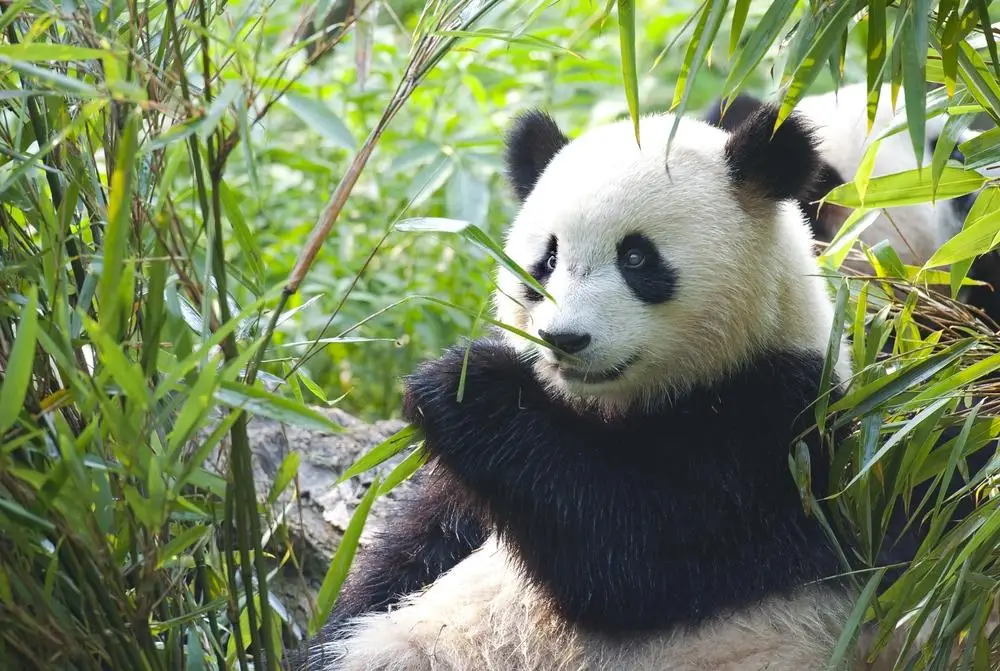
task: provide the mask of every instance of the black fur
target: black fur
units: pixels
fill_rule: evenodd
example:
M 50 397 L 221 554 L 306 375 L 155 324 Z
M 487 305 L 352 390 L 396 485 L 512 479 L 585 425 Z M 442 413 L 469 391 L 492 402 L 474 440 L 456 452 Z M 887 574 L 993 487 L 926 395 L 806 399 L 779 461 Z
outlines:
M 533 109 L 516 117 L 505 138 L 505 161 L 507 176 L 518 198 L 523 201 L 530 193 L 544 170 L 557 152 L 570 142 L 552 118 L 543 112 Z
M 377 536 L 373 545 L 359 555 L 357 564 L 364 567 L 364 572 L 352 571 L 343 587 L 323 633 L 326 638 L 336 638 L 341 625 L 352 617 L 370 612 L 385 611 L 403 596 L 418 591 L 455 566 L 485 541 L 487 534 L 482 514 L 478 512 L 467 491 L 448 474 L 432 468 L 429 472 L 423 472 L 414 477 L 409 488 L 413 496 L 402 499 L 388 517 L 389 527 Z
M 714 102 L 704 114 L 702 118 L 705 122 L 731 133 L 751 116 L 765 105 L 762 101 L 750 95 L 741 93 L 732 99 L 724 114 L 723 109 L 724 100 L 721 98 Z
M 772 105 L 762 105 L 732 132 L 724 150 L 731 179 L 738 189 L 751 188 L 757 195 L 776 200 L 799 199 L 812 187 L 820 168 L 820 160 L 813 131 L 801 116 L 793 112 L 775 132 L 774 128 L 779 109 Z
M 677 271 L 663 260 L 654 243 L 642 234 L 634 233 L 624 237 L 617 245 L 617 257 L 619 269 L 626 283 L 637 299 L 648 304 L 657 304 L 669 300 L 674 294 L 677 283 Z M 625 263 L 628 255 L 631 250 L 636 250 L 644 255 L 645 261 L 640 268 L 628 268 Z
M 829 241 L 836 232 L 835 228 L 821 217 L 822 212 L 816 202 L 822 198 L 834 188 L 846 182 L 835 168 L 820 159 L 813 179 L 797 197 L 800 208 L 805 215 L 815 238 L 824 241 Z M 723 99 L 719 99 L 711 104 L 702 117 L 703 121 L 732 133 L 753 116 L 766 108 L 765 102 L 746 94 L 739 94 L 732 101 L 723 116 L 722 110 Z
M 558 252 L 558 241 L 555 235 L 551 235 L 546 249 L 542 256 L 529 268 L 529 274 L 543 286 L 553 271 L 548 266 L 548 259 L 552 256 L 556 256 Z M 542 294 L 526 284 L 522 284 L 524 291 L 525 299 L 531 302 L 540 302 L 543 298 Z
M 762 356 L 718 386 L 698 389 L 651 414 L 634 414 L 627 420 L 609 421 L 570 409 L 548 395 L 529 368 L 510 348 L 486 339 L 470 345 L 464 400 L 456 400 L 466 347 L 454 347 L 440 359 L 422 365 L 408 380 L 403 414 L 426 431 L 425 448 L 484 504 L 490 521 L 516 551 L 530 579 L 542 586 L 561 615 L 602 632 L 646 630 L 695 621 L 839 572 L 837 564 L 816 522 L 806 516 L 787 464 L 792 438 L 813 422 L 809 406 L 815 398 L 822 365 L 820 355 L 777 351 Z M 826 483 L 826 458 L 813 454 L 813 483 Z
M 835 225 L 828 222 L 823 216 L 836 206 L 825 204 L 821 206 L 818 202 L 835 188 L 845 183 L 845 181 L 838 171 L 825 162 L 821 162 L 817 175 L 810 187 L 804 192 L 798 202 L 801 209 L 806 217 L 815 239 L 822 241 L 831 241 L 842 223 L 839 219 Z

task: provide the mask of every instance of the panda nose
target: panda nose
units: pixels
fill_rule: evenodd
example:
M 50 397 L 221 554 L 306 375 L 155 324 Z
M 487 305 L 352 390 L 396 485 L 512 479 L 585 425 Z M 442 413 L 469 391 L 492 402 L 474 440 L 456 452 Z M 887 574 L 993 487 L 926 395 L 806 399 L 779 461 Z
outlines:
M 539 329 L 538 333 L 542 340 L 562 351 L 569 354 L 575 354 L 586 348 L 591 343 L 591 335 L 584 333 L 562 332 L 549 332 Z

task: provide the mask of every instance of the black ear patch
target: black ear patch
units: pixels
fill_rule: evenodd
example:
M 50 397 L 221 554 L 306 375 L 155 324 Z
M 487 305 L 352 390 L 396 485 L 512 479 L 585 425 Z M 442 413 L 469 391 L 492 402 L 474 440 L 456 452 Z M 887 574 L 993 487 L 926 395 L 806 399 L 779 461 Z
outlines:
M 716 100 L 703 115 L 702 120 L 712 125 L 732 133 L 736 129 L 753 114 L 763 107 L 764 103 L 760 99 L 742 93 L 733 98 L 723 114 L 723 98 Z
M 793 112 L 774 133 L 774 127 L 778 113 L 776 105 L 764 104 L 732 132 L 725 148 L 725 156 L 733 183 L 740 189 L 750 189 L 756 195 L 776 200 L 799 199 L 812 187 L 820 168 L 820 160 L 813 131 L 801 116 Z
M 505 138 L 505 160 L 507 176 L 518 198 L 523 201 L 534 187 L 539 177 L 556 153 L 569 142 L 568 138 L 562 133 L 553 119 L 545 113 L 537 110 L 531 110 L 516 117 Z

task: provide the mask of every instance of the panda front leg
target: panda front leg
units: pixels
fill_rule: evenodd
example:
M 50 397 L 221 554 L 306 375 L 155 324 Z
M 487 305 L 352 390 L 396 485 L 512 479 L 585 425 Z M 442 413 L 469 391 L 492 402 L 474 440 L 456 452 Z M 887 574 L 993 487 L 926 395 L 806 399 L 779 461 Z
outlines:
M 553 400 L 536 378 L 531 368 L 513 349 L 487 339 L 451 349 L 439 359 L 424 364 L 408 378 L 403 414 L 425 432 L 425 449 L 483 504 L 488 516 L 532 582 L 542 586 L 561 617 L 606 632 L 648 629 L 666 623 L 673 617 L 669 604 L 685 597 L 671 591 L 678 581 L 669 575 L 669 544 L 663 543 L 670 514 L 657 463 L 643 463 L 642 454 L 625 460 L 617 446 L 604 444 L 598 427 L 568 408 Z M 465 375 L 465 398 L 457 398 L 463 371 Z

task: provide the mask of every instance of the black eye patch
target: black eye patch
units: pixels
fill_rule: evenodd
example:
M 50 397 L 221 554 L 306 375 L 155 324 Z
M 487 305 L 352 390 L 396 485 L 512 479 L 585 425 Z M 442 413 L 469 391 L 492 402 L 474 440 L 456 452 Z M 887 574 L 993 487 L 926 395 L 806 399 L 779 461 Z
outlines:
M 540 283 L 544 285 L 546 280 L 550 277 L 556 265 L 557 253 L 557 239 L 554 235 L 550 237 L 545 253 L 528 269 L 529 274 Z M 524 291 L 525 299 L 532 302 L 539 302 L 543 299 L 542 295 L 530 286 L 524 285 Z
M 626 283 L 637 298 L 646 304 L 657 304 L 667 301 L 673 296 L 677 282 L 677 273 L 660 255 L 652 241 L 642 234 L 634 233 L 624 237 L 617 245 L 617 260 L 619 269 Z

